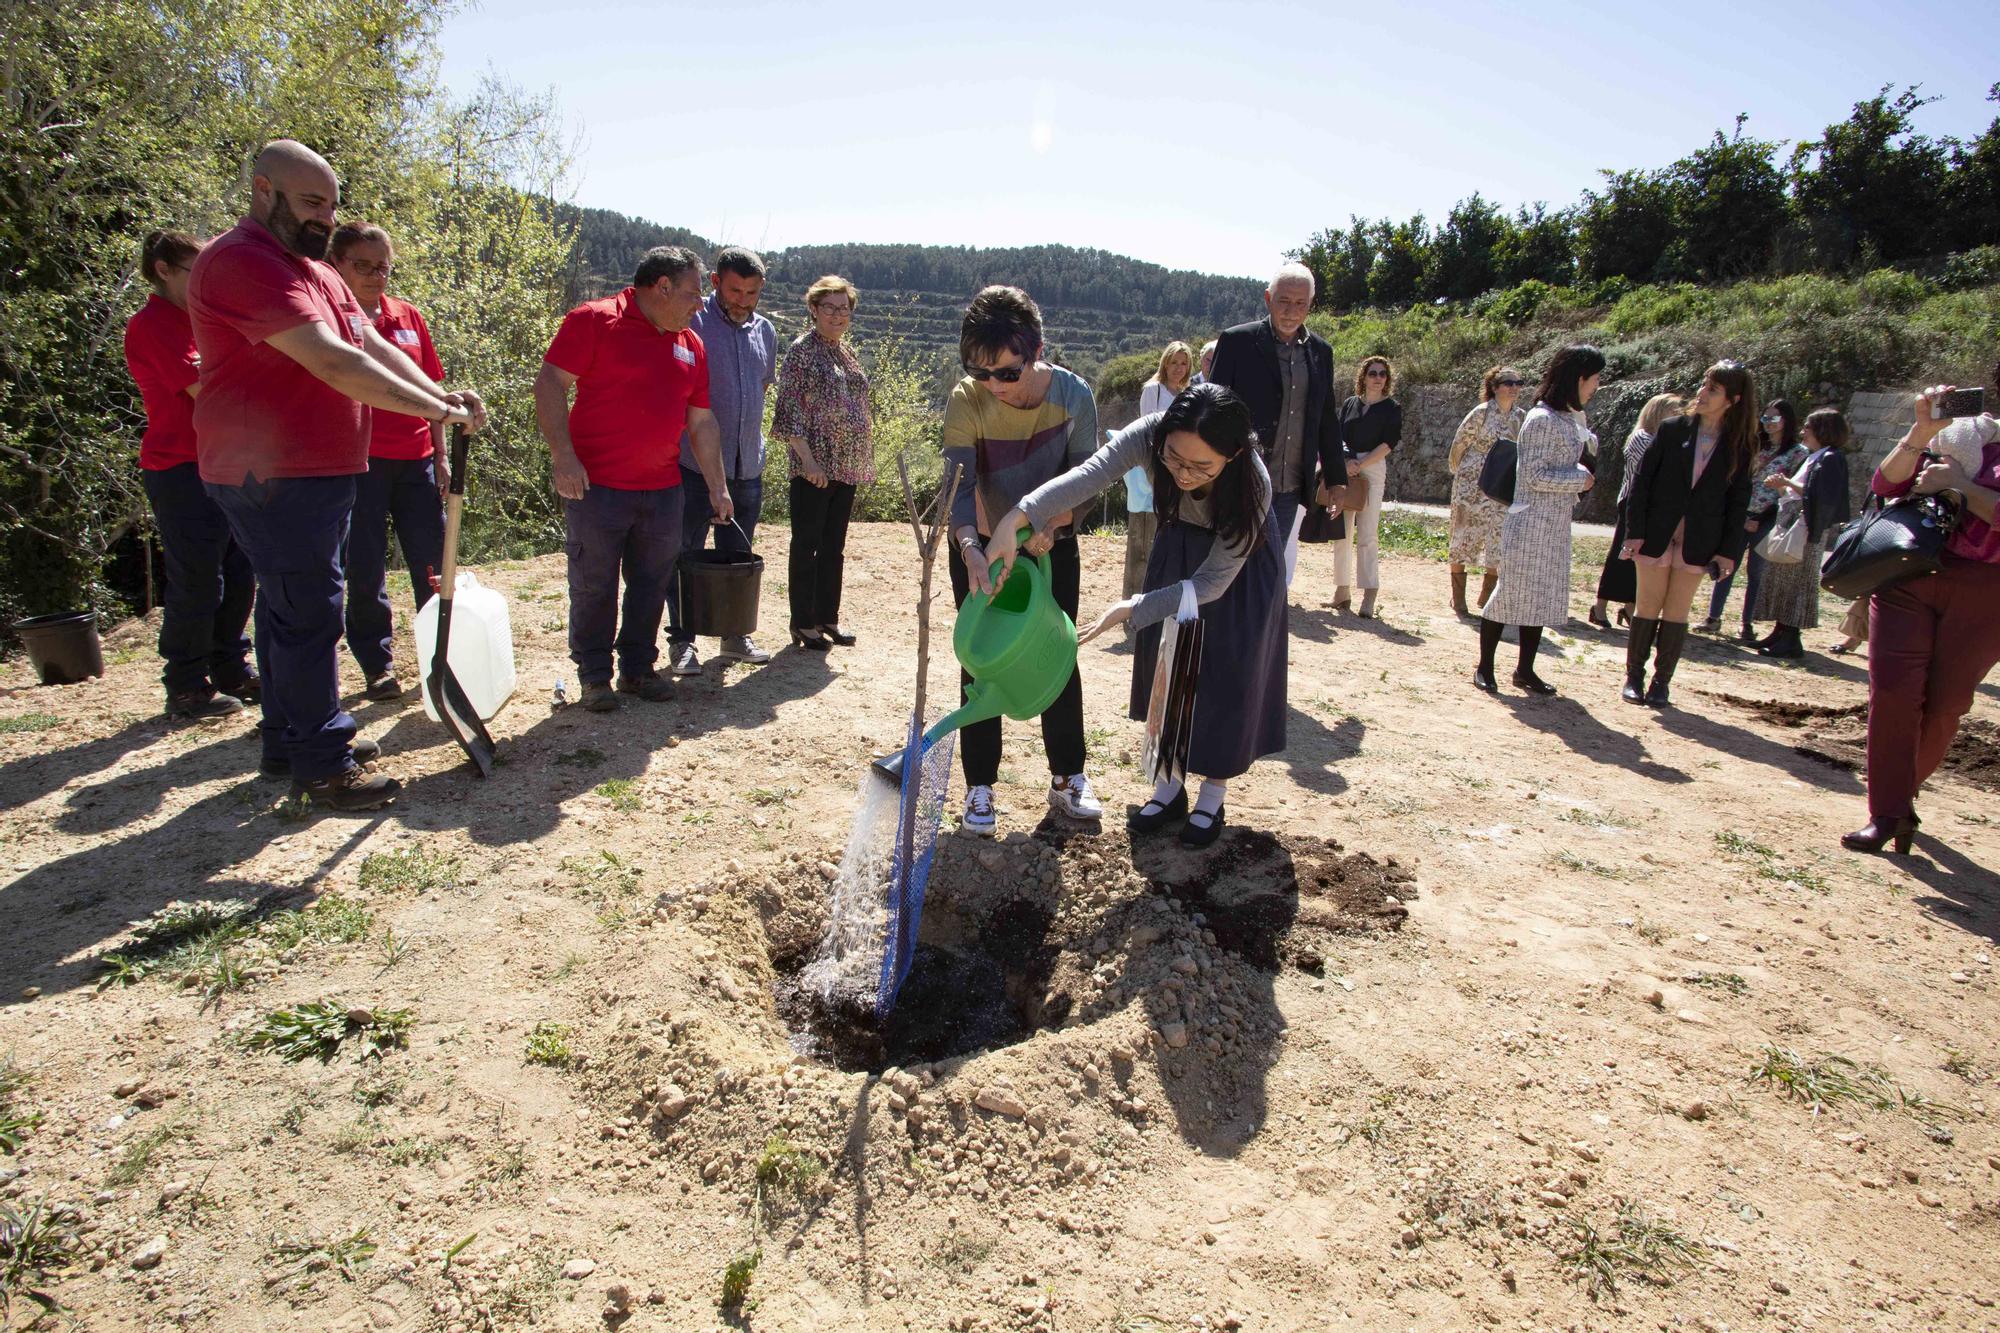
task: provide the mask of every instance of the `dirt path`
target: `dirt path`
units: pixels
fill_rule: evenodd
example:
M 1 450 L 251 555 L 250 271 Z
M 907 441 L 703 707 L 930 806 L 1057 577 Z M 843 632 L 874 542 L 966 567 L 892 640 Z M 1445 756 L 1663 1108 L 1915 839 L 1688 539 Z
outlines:
M 817 934 L 868 756 L 901 743 L 914 633 L 908 531 L 868 525 L 851 539 L 848 619 L 861 645 L 695 680 L 672 702 L 601 717 L 547 707 L 564 659 L 561 557 L 481 573 L 509 593 L 523 685 L 493 726 L 506 763 L 480 784 L 417 704 L 356 706 L 407 794 L 381 818 L 295 818 L 255 773 L 250 725 L 166 726 L 146 627 L 116 636 L 108 678 L 63 690 L 29 688 L 23 663 L 0 666 L 0 1050 L 34 1081 L 10 1101 L 43 1117 L 0 1164 L 0 1201 L 56 1210 L 74 1257 L 39 1286 L 93 1329 L 816 1329 L 1993 1328 L 2000 1291 L 2000 1139 L 1993 1122 L 2000 809 L 1977 747 L 1925 797 L 1917 858 L 1855 858 L 1836 844 L 1864 815 L 1851 750 L 1863 666 L 1815 655 L 1810 673 L 1705 642 L 1691 648 L 1672 713 L 1618 702 L 1622 639 L 1575 625 L 1543 646 L 1552 701 L 1471 690 L 1472 633 L 1448 616 L 1442 565 L 1390 558 L 1381 621 L 1293 611 L 1291 748 L 1231 789 L 1231 833 L 1206 858 L 1122 833 L 1141 737 L 1122 716 L 1130 657 L 1092 646 L 1083 657 L 1093 774 L 1111 815 L 1095 838 L 1044 819 L 1039 736 L 1009 723 L 999 845 L 948 838 L 933 878 L 924 937 L 938 971 L 914 1016 L 962 1009 L 991 1023 L 912 1025 L 875 1075 L 796 1055 L 773 996 Z M 127 924 L 190 899 L 259 901 L 263 915 L 126 985 L 97 990 L 102 953 L 131 945 Z M 346 1044 L 329 1062 L 290 1063 L 245 1041 L 273 1010 L 325 997 Z M 1774 1051 L 1860 1062 L 1819 1112 L 1748 1071 L 1786 1072 Z M 408 1009 L 407 1045 L 363 1061 L 349 1006 L 384 1024 Z M 1085 613 L 1113 596 L 1120 543 L 1086 542 Z M 767 539 L 766 640 L 782 622 L 782 528 Z M 1293 603 L 1325 600 L 1331 558 L 1309 548 Z M 742 1313 L 719 1309 L 726 1265 L 757 1255 Z M 1975 710 L 1987 746 L 2000 713 L 1991 684 Z

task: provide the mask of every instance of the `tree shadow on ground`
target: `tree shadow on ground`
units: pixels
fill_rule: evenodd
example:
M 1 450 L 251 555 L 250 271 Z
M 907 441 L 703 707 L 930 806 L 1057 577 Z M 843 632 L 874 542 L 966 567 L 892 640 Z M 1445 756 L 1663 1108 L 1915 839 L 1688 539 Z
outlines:
M 1977 933 L 2000 943 L 2000 875 L 1969 860 L 1933 834 L 1920 831 L 1913 846 L 1927 857 L 1895 857 L 1893 861 L 1932 891 L 1915 899 L 1921 908 L 1957 927 Z
M 0 766 L 0 809 L 19 808 L 76 780 L 107 768 L 129 753 L 154 744 L 179 731 L 203 724 L 173 722 L 162 713 L 133 720 L 112 734 L 58 749 L 38 750 Z M 231 743 L 242 737 L 239 727 L 226 722 L 215 724 L 218 740 Z M 253 728 L 247 756 L 252 764 L 256 758 Z
M 1685 771 L 1651 758 L 1640 736 L 1608 726 L 1577 701 L 1566 696 L 1531 696 L 1511 693 L 1503 675 L 1499 700 L 1521 724 L 1560 740 L 1572 752 L 1595 763 L 1615 766 L 1662 783 L 1681 784 L 1693 781 Z
M 497 846 L 529 843 L 553 831 L 564 821 L 563 803 L 610 780 L 635 778 L 646 772 L 651 757 L 709 732 L 756 729 L 777 720 L 780 705 L 815 695 L 836 679 L 823 654 L 781 652 L 766 666 L 723 683 L 719 677 L 684 678 L 671 701 L 656 704 L 622 694 L 623 708 L 611 714 L 592 714 L 574 705 L 546 713 L 520 731 L 510 731 L 514 718 L 544 707 L 540 694 L 509 704 L 496 727 L 497 767 L 491 779 L 481 780 L 468 762 L 459 762 L 410 782 L 397 808 L 404 824 L 415 829 L 463 829 L 478 844 Z M 456 755 L 457 747 L 444 730 L 417 709 L 405 712 L 382 740 L 385 753 L 440 747 Z

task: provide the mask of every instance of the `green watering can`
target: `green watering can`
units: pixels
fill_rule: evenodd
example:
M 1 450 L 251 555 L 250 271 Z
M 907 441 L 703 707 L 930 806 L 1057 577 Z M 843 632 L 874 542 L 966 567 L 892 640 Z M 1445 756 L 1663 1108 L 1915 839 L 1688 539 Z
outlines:
M 969 724 L 1001 716 L 1023 721 L 1038 717 L 1055 702 L 1075 670 L 1078 637 L 1074 623 L 1055 600 L 1048 557 L 1018 558 L 1010 576 L 995 595 L 971 592 L 960 607 L 953 637 L 954 653 L 972 680 L 966 687 L 966 703 L 931 726 L 921 737 L 920 755 L 942 737 Z M 899 751 L 874 761 L 875 772 L 900 786 L 907 751 Z M 996 560 L 988 572 L 996 579 L 1003 565 Z M 1033 533 L 1024 527 L 1019 535 L 1024 543 Z

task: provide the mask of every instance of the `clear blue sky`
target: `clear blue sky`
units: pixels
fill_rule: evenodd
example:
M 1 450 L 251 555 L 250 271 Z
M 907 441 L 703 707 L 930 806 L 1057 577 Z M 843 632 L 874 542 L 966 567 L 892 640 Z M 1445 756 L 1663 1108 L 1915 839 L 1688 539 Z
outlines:
M 1352 215 L 1437 218 L 1474 190 L 1507 207 L 1538 200 L 1565 205 L 1597 181 L 1597 168 L 1655 167 L 1691 150 L 1746 111 L 1748 134 L 1790 142 L 1812 137 L 1886 82 L 1919 84 L 1946 99 L 1920 113 L 1923 133 L 1972 138 L 2000 112 L 1983 98 L 2000 75 L 2000 4 L 1743 3 L 1337 4 L 702 3 L 666 5 L 488 0 L 448 20 L 442 35 L 447 83 L 463 92 L 488 68 L 531 91 L 551 87 L 582 142 L 576 200 L 764 248 L 841 241 L 1094 246 L 1185 269 L 1262 276 L 1312 233 Z

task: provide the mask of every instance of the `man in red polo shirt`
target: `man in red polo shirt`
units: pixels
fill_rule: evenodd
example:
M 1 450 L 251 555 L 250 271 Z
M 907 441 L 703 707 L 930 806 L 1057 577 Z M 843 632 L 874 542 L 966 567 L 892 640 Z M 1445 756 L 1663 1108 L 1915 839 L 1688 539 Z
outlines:
M 393 614 L 387 587 L 386 555 L 389 529 L 392 520 L 409 573 L 416 608 L 420 610 L 433 594 L 429 576 L 442 569 L 444 528 L 442 492 L 450 476 L 442 426 L 419 417 L 377 410 L 372 415 L 367 472 L 359 478 L 345 561 L 347 592 L 345 625 L 348 647 L 362 671 L 369 700 L 392 701 L 402 697 L 393 662 Z M 410 357 L 434 383 L 446 379 L 423 315 L 412 305 L 386 292 L 396 258 L 389 234 L 380 226 L 349 220 L 336 229 L 329 244 L 329 260 L 371 320 L 376 331 Z
M 140 392 L 147 419 L 138 454 L 142 483 L 152 509 L 166 566 L 159 645 L 169 715 L 206 720 L 232 715 L 257 697 L 259 680 L 249 666 L 250 641 L 246 634 L 255 584 L 248 559 L 234 541 L 225 516 L 204 488 L 197 469 L 193 409 L 199 376 L 199 359 L 186 307 L 189 270 L 201 247 L 193 238 L 173 231 L 156 231 L 144 238 L 140 272 L 154 291 L 125 327 L 124 348 L 128 368 Z
M 194 419 L 200 475 L 254 569 L 259 593 L 253 623 L 262 694 L 263 772 L 293 777 L 293 795 L 336 810 L 371 810 L 393 799 L 401 785 L 358 766 L 379 748 L 355 739 L 355 720 L 340 707 L 337 656 L 343 617 L 342 551 L 355 498 L 355 476 L 366 472 L 370 407 L 478 429 L 486 417 L 476 394 L 441 392 L 408 357 L 376 332 L 337 273 L 323 263 L 338 205 L 339 183 L 323 157 L 293 140 L 269 143 L 255 159 L 250 214 L 202 250 L 189 275 L 189 311 L 202 366 Z
M 662 245 L 645 253 L 631 285 L 616 296 L 586 303 L 567 313 L 534 384 L 538 422 L 551 448 L 553 483 L 566 504 L 570 650 L 582 686 L 581 703 L 592 711 L 612 711 L 620 705 L 611 685 L 614 647 L 618 666 L 617 689 L 657 702 L 672 697 L 669 682 L 654 669 L 666 595 L 681 544 L 682 497 L 679 441 L 684 429 L 708 490 L 713 522 L 726 525 L 734 514 L 721 459 L 719 426 L 710 408 L 705 348 L 689 325 L 702 299 L 703 262 L 686 248 Z M 622 569 L 625 585 L 621 620 L 617 586 Z

